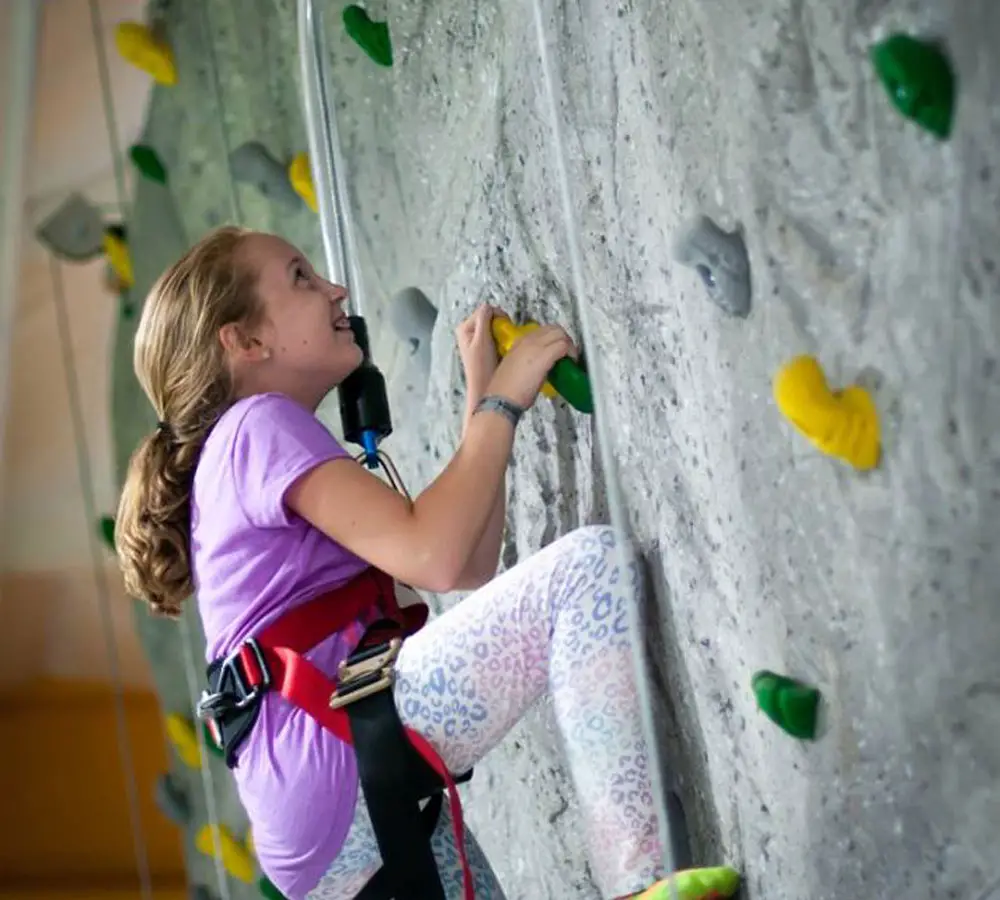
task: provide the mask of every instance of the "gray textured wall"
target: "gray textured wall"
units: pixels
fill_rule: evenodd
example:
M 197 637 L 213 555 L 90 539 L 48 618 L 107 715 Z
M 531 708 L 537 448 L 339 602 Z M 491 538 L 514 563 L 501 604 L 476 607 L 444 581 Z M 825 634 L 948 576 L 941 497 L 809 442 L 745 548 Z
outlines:
M 822 3 L 817 0 L 624 0 L 560 5 L 554 29 L 568 86 L 564 120 L 585 255 L 585 276 L 607 371 L 612 431 L 632 520 L 656 588 L 658 717 L 692 824 L 696 858 L 740 864 L 752 898 L 986 897 L 1000 840 L 1000 614 L 997 610 L 1000 416 L 998 277 L 1000 10 L 992 0 Z M 512 310 L 577 327 L 529 5 L 438 1 L 370 5 L 376 18 L 388 10 L 398 59 L 393 70 L 378 69 L 342 35 L 338 4 L 328 4 L 331 59 L 377 360 L 390 378 L 398 430 L 389 445 L 412 489 L 428 481 L 454 446 L 461 402 L 451 328 L 478 301 L 491 295 Z M 190 239 L 231 216 L 225 146 L 257 138 L 282 158 L 304 149 L 292 0 L 175 0 L 166 7 L 181 83 L 154 93 L 146 135 L 170 166 L 170 189 L 140 183 L 131 224 L 139 294 Z M 469 816 L 513 898 L 592 898 L 575 805 L 548 710 L 543 707 L 482 765 L 468 793 Z M 509 562 L 579 523 L 606 517 L 590 421 L 543 401 L 521 428 L 512 469 Z M 770 380 L 781 363 L 801 352 L 816 354 L 838 386 L 864 372 L 876 382 L 885 448 L 881 469 L 863 476 L 817 454 L 782 421 L 771 398 Z M 942 35 L 960 74 L 960 101 L 954 139 L 943 145 L 901 119 L 888 102 L 866 57 L 870 42 L 895 28 Z M 680 226 L 699 210 L 745 230 L 753 269 L 754 311 L 746 322 L 723 317 L 692 273 L 673 264 L 669 247 Z M 794 674 L 820 685 L 828 702 L 825 736 L 812 746 L 793 742 L 756 712 L 748 679 L 761 666 Z M 381 312 L 392 292 L 413 284 L 440 306 L 430 384 L 419 386 Z M 129 370 L 133 322 L 123 324 L 116 348 L 115 405 L 118 469 L 152 418 Z M 178 627 L 138 618 L 167 708 L 182 708 L 187 698 Z M 317 218 L 304 207 L 293 213 L 240 187 L 244 223 L 278 231 L 315 255 L 319 249 Z M 224 819 L 240 828 L 243 817 L 222 768 L 213 771 Z M 192 854 L 192 879 L 211 884 L 211 867 Z M 211 56 L 216 55 L 222 96 L 215 95 Z

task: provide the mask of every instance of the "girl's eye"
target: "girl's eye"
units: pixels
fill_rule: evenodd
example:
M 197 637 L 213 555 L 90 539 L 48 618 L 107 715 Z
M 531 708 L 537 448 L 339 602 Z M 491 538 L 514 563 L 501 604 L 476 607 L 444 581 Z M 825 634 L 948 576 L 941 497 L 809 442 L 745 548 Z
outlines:
M 295 279 L 296 283 L 300 283 L 302 281 L 309 281 L 309 276 L 302 267 L 297 267 L 295 271 Z

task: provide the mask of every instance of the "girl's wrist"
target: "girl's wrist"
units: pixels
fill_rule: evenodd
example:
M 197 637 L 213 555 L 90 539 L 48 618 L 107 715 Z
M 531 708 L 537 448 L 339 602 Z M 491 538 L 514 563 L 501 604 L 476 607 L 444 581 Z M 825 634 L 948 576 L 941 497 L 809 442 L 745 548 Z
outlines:
M 464 436 L 468 428 L 479 402 L 482 398 L 484 392 L 477 392 L 474 394 L 470 391 L 467 395 L 462 428 L 462 435 Z

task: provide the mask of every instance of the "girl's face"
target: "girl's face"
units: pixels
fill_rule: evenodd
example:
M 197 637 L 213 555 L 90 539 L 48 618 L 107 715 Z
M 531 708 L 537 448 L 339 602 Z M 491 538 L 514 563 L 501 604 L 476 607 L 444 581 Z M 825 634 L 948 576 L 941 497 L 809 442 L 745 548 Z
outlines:
M 257 234 L 248 236 L 242 251 L 258 273 L 257 292 L 263 307 L 263 323 L 254 331 L 252 345 L 259 354 L 245 380 L 253 393 L 272 390 L 283 392 L 313 408 L 335 387 L 357 368 L 362 360 L 362 350 L 357 346 L 344 309 L 347 290 L 321 278 L 297 249 L 276 236 Z

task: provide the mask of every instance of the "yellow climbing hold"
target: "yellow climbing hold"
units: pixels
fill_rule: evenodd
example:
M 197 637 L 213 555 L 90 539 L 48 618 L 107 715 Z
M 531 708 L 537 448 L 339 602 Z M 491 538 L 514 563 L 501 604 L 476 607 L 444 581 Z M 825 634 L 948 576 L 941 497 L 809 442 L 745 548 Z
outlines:
M 200 769 L 202 765 L 202 758 L 198 741 L 195 731 L 190 721 L 175 713 L 167 716 L 165 722 L 168 739 L 175 749 L 182 762 L 189 767 L 195 769 Z
M 134 283 L 134 278 L 131 260 L 128 247 L 125 241 L 110 230 L 105 230 L 103 238 L 103 249 L 109 263 L 119 283 L 126 289 L 132 287 Z
M 515 324 L 509 319 L 502 317 L 496 317 L 492 319 L 491 330 L 500 356 L 505 356 L 517 341 L 527 333 L 540 327 L 536 322 L 528 322 L 520 326 Z M 541 391 L 544 396 L 554 399 L 559 395 L 547 380 L 543 385 Z
M 253 882 L 255 871 L 253 859 L 247 850 L 233 835 L 225 825 L 206 825 L 197 833 L 195 842 L 197 850 L 204 855 L 214 858 L 220 858 L 224 868 L 233 877 L 248 884 Z
M 308 154 L 303 152 L 295 156 L 290 165 L 288 171 L 289 180 L 296 193 L 303 199 L 313 212 L 318 212 L 318 207 Z
M 775 376 L 773 387 L 775 400 L 781 413 L 821 451 L 844 461 L 860 470 L 870 470 L 878 464 L 880 453 L 880 429 L 877 411 L 873 400 L 867 390 L 857 385 L 851 385 L 839 391 L 831 391 L 819 363 L 811 356 L 799 356 L 787 363 Z
M 159 84 L 174 85 L 177 81 L 177 73 L 171 48 L 162 38 L 154 34 L 148 26 L 134 22 L 121 22 L 116 26 L 115 40 L 118 51 L 124 60 L 153 77 Z
M 252 829 L 248 829 L 244 843 L 247 851 L 250 855 L 255 855 L 255 847 L 253 838 Z

